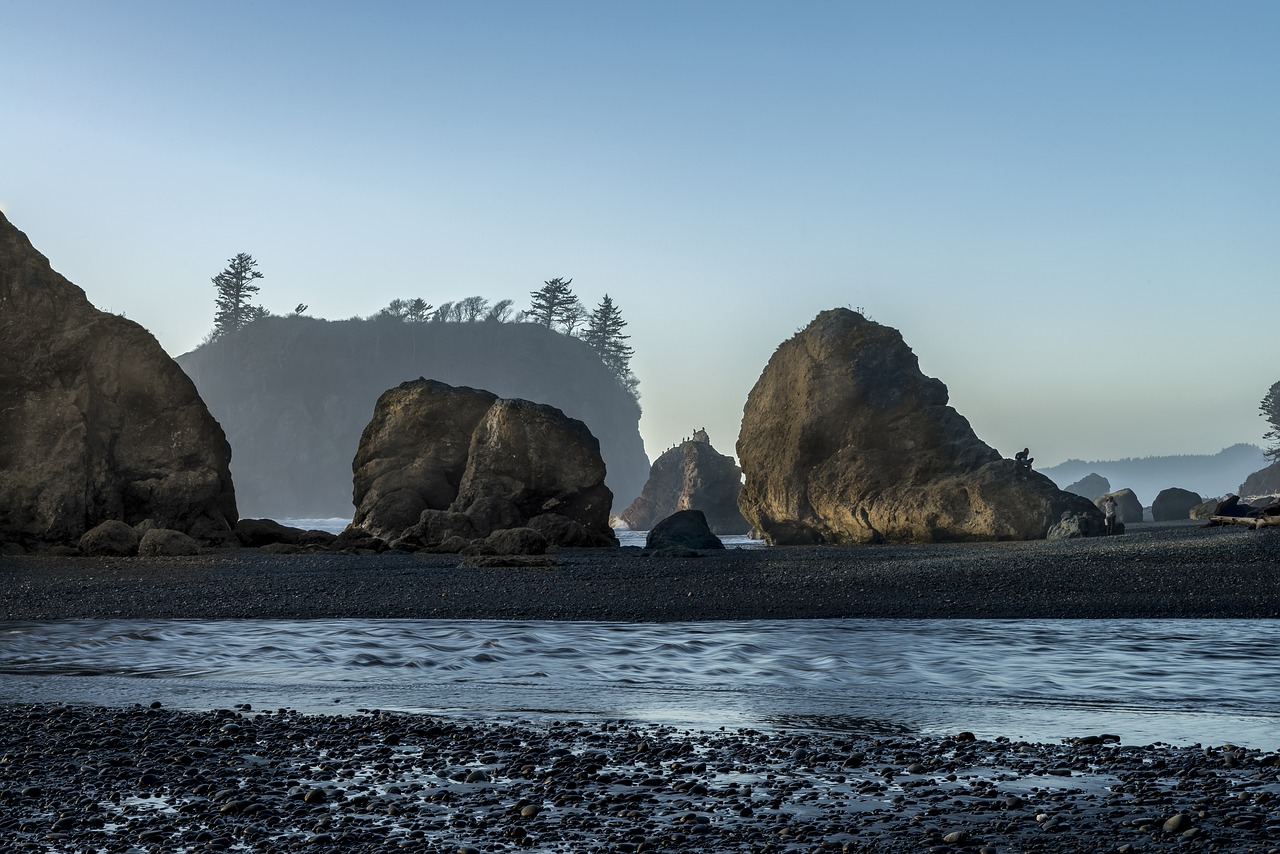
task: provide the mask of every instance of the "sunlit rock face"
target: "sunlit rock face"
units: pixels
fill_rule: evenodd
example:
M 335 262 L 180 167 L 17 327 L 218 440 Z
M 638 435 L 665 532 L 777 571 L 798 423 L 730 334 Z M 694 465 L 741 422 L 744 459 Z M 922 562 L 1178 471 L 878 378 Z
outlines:
M 221 428 L 208 411 L 188 377 L 145 329 L 130 320 L 96 310 L 80 289 L 55 272 L 22 232 L 0 214 L 0 539 L 31 545 L 76 543 L 83 534 L 106 520 L 119 520 L 132 526 L 150 519 L 156 527 L 182 531 L 206 542 L 227 542 L 238 514 L 229 469 L 231 451 Z
M 1252 474 L 1243 482 L 1238 490 L 1238 494 L 1242 496 L 1269 495 L 1275 495 L 1280 494 L 1280 460 L 1269 466 Z
M 1085 534 L 1102 533 L 1102 515 L 1087 499 L 1060 491 L 1050 479 L 1035 472 L 1023 472 L 975 436 L 967 420 L 947 404 L 949 392 L 941 381 L 925 376 L 899 332 L 844 308 L 823 312 L 801 332 L 778 347 L 747 399 L 736 451 L 746 480 L 738 502 L 743 515 L 766 539 L 774 544 L 915 542 L 1044 538 L 1064 517 L 1082 519 L 1072 528 Z
M 573 546 L 612 546 L 617 542 L 607 521 L 613 496 L 604 483 L 605 467 L 597 440 L 582 422 L 568 417 L 554 407 L 516 399 L 501 399 L 485 391 L 421 379 L 404 383 L 380 396 L 353 463 L 355 516 L 352 525 L 392 543 L 408 536 L 412 547 L 434 547 L 451 538 L 483 538 L 497 530 L 532 527 L 554 544 Z
M 678 511 L 701 510 L 711 531 L 718 535 L 738 535 L 748 533 L 749 527 L 738 510 L 737 501 L 741 486 L 741 471 L 732 458 L 716 451 L 705 431 L 698 430 L 690 438 L 662 454 L 654 463 L 642 494 L 619 516 L 632 530 L 650 530 L 660 521 Z

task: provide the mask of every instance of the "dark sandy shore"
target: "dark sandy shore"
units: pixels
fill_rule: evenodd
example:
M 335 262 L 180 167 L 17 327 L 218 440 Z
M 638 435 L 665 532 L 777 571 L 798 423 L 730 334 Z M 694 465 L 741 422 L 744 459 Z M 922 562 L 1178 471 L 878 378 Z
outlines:
M 36 705 L 0 707 L 0 842 L 5 851 L 198 852 L 209 851 L 618 852 L 667 851 L 726 852 L 1070 852 L 1188 850 L 1280 853 L 1280 754 L 1222 746 L 1122 745 L 1098 732 L 1056 745 L 886 732 L 875 734 L 802 730 L 690 732 L 632 722 L 473 722 L 373 712 L 350 716 L 309 716 L 283 711 L 173 712 L 157 706 L 122 709 Z M 692 558 L 642 557 L 637 550 L 559 552 L 552 568 L 468 569 L 454 556 L 282 556 L 237 549 L 189 559 L 0 558 L 1 619 L 406 617 L 631 620 L 645 621 L 833 617 L 1280 617 L 1280 532 L 1145 524 L 1111 539 L 1059 542 L 730 551 Z
M 457 555 L 275 555 L 248 549 L 214 551 L 196 558 L 110 558 L 0 557 L 0 620 L 35 620 L 73 618 L 471 618 L 650 621 L 838 617 L 1064 618 L 1174 617 L 1280 617 L 1280 529 L 1203 528 L 1196 525 L 1147 523 L 1117 537 L 1053 542 L 782 548 L 704 552 L 697 557 L 642 556 L 639 549 L 561 550 L 552 568 L 463 568 Z

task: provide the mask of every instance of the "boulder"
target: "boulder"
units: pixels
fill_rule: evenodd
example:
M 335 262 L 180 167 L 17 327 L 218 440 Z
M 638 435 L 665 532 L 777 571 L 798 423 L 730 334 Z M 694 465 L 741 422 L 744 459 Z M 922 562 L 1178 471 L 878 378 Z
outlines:
M 1064 491 L 1079 495 L 1091 501 L 1110 492 L 1111 488 L 1110 482 L 1103 476 L 1095 473 L 1091 473 L 1078 481 L 1064 488 Z
M 0 438 L 0 538 L 32 545 L 73 544 L 98 524 L 113 519 L 130 526 L 150 518 L 157 526 L 182 531 L 212 542 L 228 541 L 238 514 L 229 470 L 230 448 L 221 428 L 208 411 L 189 378 L 145 329 L 130 320 L 95 309 L 81 290 L 51 268 L 48 260 L 33 248 L 27 237 L 0 214 Z
M 736 505 L 741 488 L 741 471 L 731 457 L 718 453 L 711 444 L 706 431 L 700 430 L 679 445 L 668 450 L 655 461 L 641 495 L 619 515 L 632 530 L 649 530 L 662 519 L 678 511 L 696 509 L 703 512 L 713 533 L 724 535 L 745 534 L 751 529 Z
M 1220 503 L 1221 499 L 1217 498 L 1210 498 L 1197 505 L 1189 511 L 1189 518 L 1193 520 L 1207 520 L 1214 514 Z
M 184 533 L 170 529 L 156 528 L 147 531 L 141 538 L 138 545 L 138 556 L 149 557 L 191 556 L 200 554 L 200 547 L 198 542 Z
M 836 309 L 820 313 L 811 324 L 777 349 L 746 400 L 737 451 L 746 480 L 738 502 L 744 518 L 768 541 L 775 544 L 913 542 L 1044 538 L 1065 514 L 1083 517 L 1079 527 L 1092 535 L 1102 533 L 1102 515 L 1087 499 L 1059 490 L 1049 478 L 1004 459 L 975 435 L 966 419 L 949 406 L 945 384 L 920 372 L 916 357 L 897 331 L 869 320 L 849 309 Z
M 1202 497 L 1198 494 L 1188 490 L 1177 488 L 1167 488 L 1159 493 L 1152 504 L 1152 519 L 1157 522 L 1166 521 L 1189 520 L 1191 516 L 1191 511 L 1202 502 Z
M 364 428 L 353 464 L 354 526 L 385 540 L 395 540 L 406 529 L 416 524 L 424 510 L 447 510 L 456 497 L 467 463 L 473 431 L 498 398 L 489 392 L 466 387 L 455 387 L 431 380 L 421 379 L 403 383 L 380 396 L 368 425 Z
M 1126 488 L 1100 496 L 1092 503 L 1101 510 L 1103 504 L 1108 497 L 1114 497 L 1118 505 L 1118 521 L 1126 524 L 1141 523 L 1144 519 L 1143 507 L 1135 493 L 1130 489 Z
M 88 556 L 99 556 L 122 557 L 137 555 L 140 539 L 138 533 L 129 525 L 118 520 L 108 520 L 97 525 L 82 535 L 77 544 L 81 552 Z
M 353 464 L 356 513 L 351 527 L 388 541 L 434 549 L 455 537 L 474 539 L 499 531 L 533 526 L 538 517 L 553 516 L 538 523 L 536 530 L 555 545 L 616 546 L 617 541 L 607 521 L 612 495 L 604 484 L 605 468 L 597 442 L 583 423 L 553 407 L 522 400 L 499 399 L 487 392 L 421 379 L 401 384 L 380 397 Z
M 712 532 L 702 510 L 691 509 L 679 511 L 658 522 L 650 531 L 646 539 L 646 550 L 673 549 L 725 549 L 723 544 Z
M 546 553 L 548 542 L 537 530 L 526 527 L 517 527 L 492 532 L 484 539 L 474 541 L 461 552 L 466 555 L 541 555 Z
M 285 526 L 271 519 L 241 519 L 235 524 L 234 531 L 237 539 L 242 546 L 256 548 L 275 543 L 297 545 L 305 532 L 297 528 Z

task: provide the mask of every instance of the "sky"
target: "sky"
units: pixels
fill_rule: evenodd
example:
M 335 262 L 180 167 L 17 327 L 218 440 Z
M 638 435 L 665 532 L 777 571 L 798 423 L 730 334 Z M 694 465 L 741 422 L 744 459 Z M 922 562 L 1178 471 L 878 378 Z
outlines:
M 318 318 L 369 316 L 395 298 L 512 300 L 522 309 L 545 280 L 565 276 L 588 308 L 608 293 L 628 319 L 650 458 L 704 426 L 718 450 L 732 454 L 746 397 L 776 347 L 829 307 L 852 307 L 901 332 L 926 374 L 941 379 L 979 436 L 1007 456 L 1028 445 L 1039 463 L 1214 452 L 1237 442 L 1264 443 L 1259 401 L 1280 375 L 1275 356 L 1280 268 L 1280 6 L 1273 1 L 801 2 L 600 2 L 89 2 L 0 0 L 0 209 L 97 306 L 141 322 L 174 356 L 197 346 L 213 325 L 213 277 L 240 251 L 259 261 L 261 305 L 279 314 L 305 303 Z

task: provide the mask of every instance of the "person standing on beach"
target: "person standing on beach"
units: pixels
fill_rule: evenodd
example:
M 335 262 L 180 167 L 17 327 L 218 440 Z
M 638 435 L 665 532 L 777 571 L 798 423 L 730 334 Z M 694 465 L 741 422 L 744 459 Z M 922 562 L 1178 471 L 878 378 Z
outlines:
M 1113 496 L 1108 495 L 1103 503 L 1103 507 L 1105 523 L 1105 535 L 1111 535 L 1114 533 L 1114 528 L 1117 516 L 1118 504 Z

